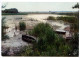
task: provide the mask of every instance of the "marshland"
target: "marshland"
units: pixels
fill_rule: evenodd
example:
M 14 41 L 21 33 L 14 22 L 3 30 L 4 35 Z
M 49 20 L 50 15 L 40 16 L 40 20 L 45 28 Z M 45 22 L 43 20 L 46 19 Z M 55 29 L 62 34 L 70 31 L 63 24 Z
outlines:
M 17 9 L 6 9 L 2 11 L 2 39 L 1 43 L 2 47 L 1 46 L 2 50 L 1 49 L 2 53 L 2 56 L 78 56 L 79 49 L 78 44 L 79 46 L 79 14 L 78 10 L 77 12 L 57 12 L 59 13 L 55 12 L 56 13 L 52 12 L 46 12 L 48 13 L 44 12 L 39 13 L 37 12 L 28 13 L 26 12 L 27 13 L 22 13 L 20 14 Z M 75 6 L 72 8 L 76 8 Z M 13 11 L 11 10 L 15 10 L 15 12 Z M 76 5 L 78 5 L 77 3 Z

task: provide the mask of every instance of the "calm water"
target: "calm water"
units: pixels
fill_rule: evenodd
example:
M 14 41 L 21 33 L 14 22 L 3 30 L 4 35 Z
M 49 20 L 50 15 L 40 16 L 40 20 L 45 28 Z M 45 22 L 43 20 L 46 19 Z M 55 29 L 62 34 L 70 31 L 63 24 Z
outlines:
M 53 28 L 57 29 L 58 30 L 64 30 L 65 26 L 66 27 L 70 25 L 65 25 L 64 22 L 60 21 L 55 21 L 45 20 L 50 16 L 55 17 L 55 18 L 59 16 L 65 16 L 67 15 L 63 15 L 49 14 L 30 14 L 26 15 L 6 15 L 2 17 L 6 17 L 5 21 L 6 19 L 6 25 L 9 26 L 9 29 L 6 31 L 9 32 L 8 34 L 8 35 L 12 36 L 14 35 L 10 33 L 13 33 L 14 33 L 15 30 L 14 29 L 16 24 L 17 25 L 18 25 L 20 21 L 24 21 L 25 22 L 27 26 L 34 26 L 39 23 L 41 22 L 46 23 L 46 22 L 52 25 L 53 27 Z M 13 31 L 13 32 L 10 32 L 8 31 Z M 30 19 L 31 19 L 31 20 L 30 21 Z M 56 27 L 57 27 L 58 28 L 56 28 Z

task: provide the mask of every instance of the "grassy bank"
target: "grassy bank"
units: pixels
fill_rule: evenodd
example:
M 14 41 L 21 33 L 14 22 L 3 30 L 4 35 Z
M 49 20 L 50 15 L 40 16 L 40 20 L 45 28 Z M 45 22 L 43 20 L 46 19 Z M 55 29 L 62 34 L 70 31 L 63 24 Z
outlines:
M 2 15 L 27 15 L 27 13 L 2 13 Z

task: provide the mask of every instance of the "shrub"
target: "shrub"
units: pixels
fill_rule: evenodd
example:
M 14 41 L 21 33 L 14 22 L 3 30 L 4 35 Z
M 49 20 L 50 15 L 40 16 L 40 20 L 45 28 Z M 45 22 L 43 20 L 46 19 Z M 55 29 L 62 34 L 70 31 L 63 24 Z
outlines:
M 32 34 L 35 36 L 39 37 L 45 35 L 45 34 L 47 31 L 47 30 L 51 29 L 49 24 L 45 23 L 47 24 L 42 23 L 38 23 L 40 24 L 36 25 L 32 31 Z
M 46 19 L 49 20 L 56 20 L 54 17 L 50 16 Z
M 21 32 L 22 31 L 26 29 L 26 25 L 25 22 L 19 22 L 19 27 Z

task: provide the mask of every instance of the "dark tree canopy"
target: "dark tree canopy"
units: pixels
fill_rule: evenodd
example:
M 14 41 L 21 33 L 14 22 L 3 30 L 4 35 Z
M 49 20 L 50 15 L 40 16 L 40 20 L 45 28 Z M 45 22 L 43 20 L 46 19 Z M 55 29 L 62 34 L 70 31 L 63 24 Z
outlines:
M 71 8 L 75 9 L 73 8 L 79 8 L 79 3 L 76 4 L 76 5 Z
M 12 8 L 10 9 L 6 9 L 1 12 L 3 13 L 18 13 L 18 10 L 16 8 Z

